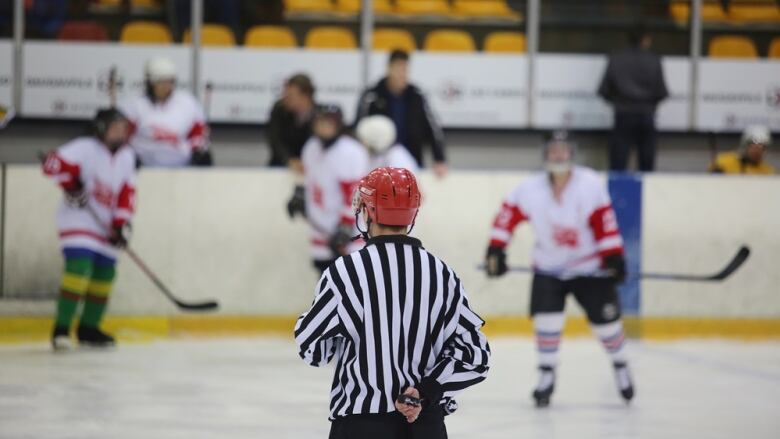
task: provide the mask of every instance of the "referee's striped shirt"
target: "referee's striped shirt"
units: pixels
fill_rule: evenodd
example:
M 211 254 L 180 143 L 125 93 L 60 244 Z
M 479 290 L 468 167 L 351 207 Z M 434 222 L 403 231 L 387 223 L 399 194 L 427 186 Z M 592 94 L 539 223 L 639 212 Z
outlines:
M 419 240 L 407 236 L 395 235 L 371 238 L 365 248 L 339 259 L 324 272 L 316 289 L 316 296 L 310 309 L 299 317 L 294 331 L 300 355 L 311 366 L 322 366 L 335 358 L 337 363 L 331 394 L 331 419 L 353 414 L 386 413 L 394 411 L 394 400 L 407 386 L 414 386 L 431 402 L 445 404 L 458 392 L 485 379 L 489 366 L 490 348 L 481 328 L 484 322 L 469 306 L 461 281 L 450 268 L 423 248 Z

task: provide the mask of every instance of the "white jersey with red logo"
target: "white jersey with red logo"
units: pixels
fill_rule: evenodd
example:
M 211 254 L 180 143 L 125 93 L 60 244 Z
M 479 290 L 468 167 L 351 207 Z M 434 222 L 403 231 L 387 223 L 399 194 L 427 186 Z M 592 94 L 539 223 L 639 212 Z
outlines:
M 399 144 L 395 144 L 382 154 L 373 156 L 371 157 L 370 168 L 371 170 L 383 167 L 405 168 L 414 174 L 418 174 L 419 168 L 416 161 L 407 148 Z
M 183 90 L 175 90 L 168 99 L 160 103 L 154 103 L 146 96 L 140 96 L 120 104 L 119 109 L 131 120 L 132 132 L 130 143 L 144 166 L 176 167 L 189 165 L 193 150 L 207 149 L 209 140 L 209 132 L 202 107 L 192 94 Z
M 312 226 L 311 234 L 312 256 L 315 260 L 326 260 L 336 258 L 328 244 L 329 237 L 342 225 L 352 226 L 354 234 L 358 233 L 355 227 L 355 218 L 351 205 L 353 193 L 359 182 L 369 171 L 369 157 L 364 147 L 356 140 L 344 134 L 328 147 L 324 148 L 320 139 L 314 136 L 307 141 L 303 148 L 301 157 L 304 169 L 306 196 L 306 214 Z M 357 250 L 362 246 L 362 242 L 355 242 L 347 250 L 351 252 Z
M 554 198 L 551 182 L 547 173 L 536 174 L 522 183 L 506 198 L 494 222 L 491 234 L 491 245 L 505 247 L 511 239 L 514 228 L 524 221 L 529 221 L 535 233 L 535 243 L 532 255 L 534 270 L 564 279 L 580 276 L 597 276 L 604 256 L 623 252 L 623 243 L 607 188 L 597 173 L 589 168 L 574 166 L 571 178 L 564 189 L 560 201 Z
M 120 226 L 131 220 L 135 207 L 136 173 L 134 152 L 129 146 L 123 146 L 113 153 L 95 137 L 80 137 L 62 146 L 48 155 L 43 165 L 44 174 L 52 178 L 66 191 L 76 190 L 81 186 L 88 196 L 88 207 L 82 208 L 71 207 L 62 200 L 57 213 L 57 224 L 62 248 L 86 248 L 115 259 L 118 251 L 107 241 L 112 226 Z M 100 220 L 99 224 L 88 209 L 92 210 Z

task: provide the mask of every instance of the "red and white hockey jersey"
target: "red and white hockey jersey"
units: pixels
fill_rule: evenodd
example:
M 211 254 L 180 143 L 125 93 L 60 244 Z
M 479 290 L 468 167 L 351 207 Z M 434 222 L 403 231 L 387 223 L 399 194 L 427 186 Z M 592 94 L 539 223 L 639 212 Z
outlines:
M 351 205 L 353 193 L 359 182 L 369 171 L 369 157 L 364 147 L 356 140 L 344 134 L 327 148 L 324 148 L 320 139 L 314 136 L 309 139 L 303 148 L 301 157 L 304 169 L 306 196 L 306 212 L 308 219 L 312 224 L 311 233 L 312 257 L 316 260 L 328 260 L 336 257 L 328 246 L 329 238 L 341 224 L 353 227 L 354 234 L 358 233 L 355 227 L 355 218 Z M 351 252 L 362 248 L 362 242 L 354 242 L 347 250 Z
M 115 259 L 118 251 L 108 241 L 109 231 L 113 225 L 120 226 L 132 219 L 135 207 L 136 178 L 135 155 L 132 149 L 127 146 L 120 147 L 114 154 L 95 137 L 81 137 L 67 143 L 48 155 L 43 165 L 44 174 L 52 178 L 65 190 L 77 190 L 79 182 L 88 195 L 88 204 L 100 220 L 99 224 L 86 208 L 77 208 L 68 206 L 63 199 L 57 213 L 57 224 L 62 248 L 86 248 Z
M 491 234 L 491 245 L 504 247 L 510 242 L 514 228 L 523 221 L 529 221 L 535 234 L 535 243 L 532 255 L 534 269 L 538 272 L 553 275 L 562 279 L 595 275 L 602 267 L 602 257 L 623 252 L 623 243 L 607 188 L 597 173 L 589 168 L 574 166 L 570 180 L 565 188 L 559 201 L 554 198 L 552 186 L 547 173 L 540 173 L 521 183 L 505 200 L 494 222 Z
M 382 154 L 371 157 L 370 166 L 370 170 L 382 167 L 391 167 L 407 169 L 417 176 L 419 169 L 417 162 L 408 150 L 403 145 L 395 144 Z
M 144 166 L 176 167 L 189 165 L 193 150 L 207 148 L 209 141 L 209 131 L 201 105 L 189 92 L 182 90 L 175 90 L 168 99 L 161 103 L 154 103 L 146 96 L 140 96 L 119 104 L 119 109 L 131 120 L 132 133 L 130 143 Z

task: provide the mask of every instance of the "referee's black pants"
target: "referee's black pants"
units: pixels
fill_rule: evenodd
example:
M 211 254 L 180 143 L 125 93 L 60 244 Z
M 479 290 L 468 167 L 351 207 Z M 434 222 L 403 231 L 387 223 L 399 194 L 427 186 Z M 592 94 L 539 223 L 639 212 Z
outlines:
M 427 410 L 423 410 L 417 420 L 410 425 L 403 416 L 397 412 L 377 414 L 351 415 L 332 421 L 329 439 L 447 439 L 447 433 L 444 421 L 444 415 L 439 406 Z

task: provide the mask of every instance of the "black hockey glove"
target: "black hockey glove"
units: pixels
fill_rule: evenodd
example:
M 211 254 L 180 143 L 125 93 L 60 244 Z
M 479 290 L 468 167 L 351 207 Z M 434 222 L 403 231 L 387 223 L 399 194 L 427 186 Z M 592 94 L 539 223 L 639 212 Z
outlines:
M 304 186 L 300 185 L 295 185 L 294 192 L 287 204 L 287 211 L 290 218 L 293 219 L 297 213 L 298 214 L 306 218 L 305 197 L 305 191 Z
M 609 274 L 610 278 L 614 280 L 618 284 L 622 283 L 626 277 L 626 269 L 624 256 L 621 254 L 610 254 L 612 255 L 604 256 L 602 264 Z
M 125 223 L 122 225 L 116 225 L 112 226 L 111 235 L 109 238 L 109 242 L 114 246 L 121 249 L 127 246 L 129 240 L 131 235 L 131 227 L 129 223 Z
M 347 225 L 340 225 L 336 231 L 330 238 L 328 243 L 330 248 L 336 256 L 342 256 L 347 254 L 347 246 L 352 240 L 352 227 Z
M 210 150 L 206 149 L 197 149 L 192 152 L 190 161 L 190 165 L 195 166 L 205 167 L 213 165 L 213 159 Z
M 506 262 L 506 254 L 503 248 L 494 246 L 490 246 L 487 251 L 486 262 L 486 270 L 488 277 L 498 277 L 504 275 L 508 270 Z
M 88 203 L 89 197 L 88 193 L 84 189 L 82 183 L 78 180 L 76 187 L 73 189 L 65 191 L 65 201 L 68 206 L 74 208 L 84 208 Z

